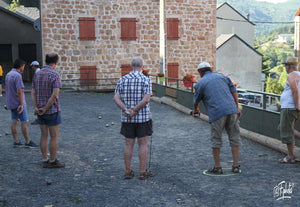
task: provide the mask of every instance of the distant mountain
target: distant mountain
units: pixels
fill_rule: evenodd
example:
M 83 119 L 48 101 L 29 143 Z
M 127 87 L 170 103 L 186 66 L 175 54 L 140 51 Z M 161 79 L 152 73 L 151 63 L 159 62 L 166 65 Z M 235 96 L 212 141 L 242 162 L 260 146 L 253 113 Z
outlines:
M 238 11 L 244 16 L 250 13 L 250 21 L 256 24 L 256 36 L 260 36 L 263 34 L 269 35 L 268 34 L 271 30 L 282 26 L 289 25 L 287 24 L 276 24 L 258 23 L 261 22 L 292 22 L 289 24 L 294 24 L 294 16 L 299 8 L 300 6 L 300 0 L 287 0 L 286 2 L 282 3 L 275 4 L 271 3 L 258 1 L 254 0 L 217 0 L 217 3 L 220 4 L 226 2 Z

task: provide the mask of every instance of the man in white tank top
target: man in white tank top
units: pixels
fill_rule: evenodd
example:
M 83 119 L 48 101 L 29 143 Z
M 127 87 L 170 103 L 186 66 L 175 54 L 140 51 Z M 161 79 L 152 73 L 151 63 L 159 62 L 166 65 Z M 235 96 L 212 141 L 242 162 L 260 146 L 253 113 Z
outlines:
M 287 145 L 288 152 L 287 156 L 279 160 L 280 163 L 295 163 L 294 149 L 295 145 L 294 128 L 295 121 L 300 118 L 300 94 L 299 96 L 300 88 L 300 73 L 298 70 L 298 58 L 292 57 L 288 57 L 286 62 L 282 64 L 285 64 L 286 71 L 288 75 L 286 84 L 285 84 L 283 92 L 280 99 L 281 104 L 280 121 L 280 137 L 283 143 Z

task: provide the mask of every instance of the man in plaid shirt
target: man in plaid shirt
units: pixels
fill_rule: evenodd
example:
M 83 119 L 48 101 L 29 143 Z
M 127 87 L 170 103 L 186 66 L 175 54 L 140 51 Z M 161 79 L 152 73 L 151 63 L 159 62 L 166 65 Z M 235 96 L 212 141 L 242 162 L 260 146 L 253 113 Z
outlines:
M 34 112 L 38 117 L 38 122 L 40 125 L 41 132 L 40 147 L 43 158 L 43 168 L 57 168 L 64 167 L 66 164 L 59 162 L 56 158 L 56 156 L 58 145 L 59 126 L 61 123 L 61 117 L 60 112 L 61 110 L 58 97 L 61 86 L 61 81 L 60 76 L 55 69 L 58 63 L 59 57 L 56 53 L 51 53 L 46 55 L 46 66 L 39 71 L 39 72 L 35 74 L 32 86 L 31 96 L 34 107 Z M 49 146 L 50 156 L 50 161 L 47 154 L 48 145 L 48 136 L 49 132 L 51 138 Z
M 136 138 L 138 142 L 139 148 L 140 172 L 139 179 L 143 180 L 154 175 L 152 173 L 146 170 L 146 166 L 148 150 L 147 146 L 148 136 L 152 136 L 152 119 L 149 104 L 152 92 L 152 85 L 150 79 L 142 74 L 143 66 L 143 60 L 139 57 L 134 57 L 131 62 L 132 71 L 128 74 L 119 79 L 115 90 L 114 101 L 122 111 L 121 116 L 122 127 L 120 133 L 125 136 L 124 160 L 125 162 L 125 179 L 130 179 L 134 177 L 134 173 L 131 167 L 131 162 L 133 150 Z

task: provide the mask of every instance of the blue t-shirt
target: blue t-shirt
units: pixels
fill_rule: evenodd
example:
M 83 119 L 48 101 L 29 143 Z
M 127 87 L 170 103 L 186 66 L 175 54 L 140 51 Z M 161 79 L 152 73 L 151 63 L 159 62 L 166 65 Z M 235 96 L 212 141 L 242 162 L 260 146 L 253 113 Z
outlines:
M 198 81 L 194 88 L 195 88 L 194 100 L 194 104 L 198 104 L 202 100 L 207 110 L 209 118 L 210 123 L 224 116 L 235 113 L 239 113 L 234 99 L 232 93 L 236 91 L 236 89 L 231 80 L 227 77 L 223 75 L 217 73 L 213 73 L 208 70 L 203 77 Z

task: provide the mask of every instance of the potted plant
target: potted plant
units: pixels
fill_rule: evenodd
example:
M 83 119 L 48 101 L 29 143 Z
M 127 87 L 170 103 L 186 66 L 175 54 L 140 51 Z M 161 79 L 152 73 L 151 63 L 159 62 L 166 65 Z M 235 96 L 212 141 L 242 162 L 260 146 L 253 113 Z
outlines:
M 183 82 L 185 87 L 192 87 L 194 79 L 195 76 L 191 74 L 187 74 L 187 75 L 183 77 Z
M 158 73 L 157 75 L 159 78 L 160 82 L 164 82 L 165 80 L 164 73 Z
M 147 78 L 149 75 L 149 70 L 143 70 L 142 72 Z

